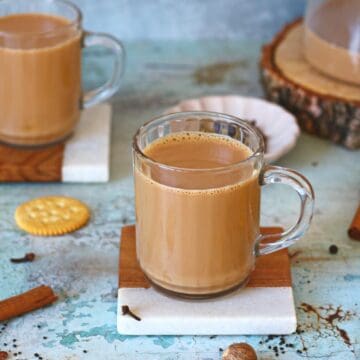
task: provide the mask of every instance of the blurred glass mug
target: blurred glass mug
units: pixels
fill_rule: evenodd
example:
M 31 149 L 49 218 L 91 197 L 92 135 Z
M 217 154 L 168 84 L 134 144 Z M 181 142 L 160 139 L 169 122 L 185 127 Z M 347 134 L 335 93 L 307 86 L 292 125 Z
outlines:
M 309 225 L 312 217 L 314 196 L 312 187 L 305 177 L 291 169 L 264 165 L 264 146 L 262 137 L 246 122 L 232 116 L 211 112 L 186 112 L 167 115 L 151 121 L 140 128 L 134 137 L 133 150 L 136 208 L 136 248 L 138 261 L 147 278 L 158 288 L 181 296 L 193 298 L 211 297 L 245 285 L 254 266 L 256 256 L 264 255 L 287 247 L 303 236 Z M 260 214 L 260 186 L 273 183 L 285 184 L 293 188 L 300 197 L 301 209 L 299 217 L 295 225 L 283 233 L 275 235 L 262 235 L 259 230 Z M 226 163 L 219 160 L 222 165 L 212 166 L 217 158 L 233 160 Z M 193 141 L 191 147 L 182 147 L 182 143 Z M 238 151 L 242 154 L 239 160 L 233 161 Z
M 304 23 L 304 54 L 307 61 L 321 73 L 334 78 L 360 86 L 360 0 L 308 0 L 307 5 Z
M 0 141 L 11 144 L 29 146 L 51 144 L 62 140 L 71 134 L 79 120 L 81 109 L 90 107 L 111 97 L 119 88 L 124 62 L 124 50 L 122 44 L 115 38 L 109 35 L 86 32 L 82 28 L 82 16 L 80 10 L 69 2 L 61 0 L 2 0 L 0 6 Z M 83 95 L 81 84 L 81 48 L 98 45 L 110 49 L 114 54 L 115 61 L 112 76 L 105 84 Z

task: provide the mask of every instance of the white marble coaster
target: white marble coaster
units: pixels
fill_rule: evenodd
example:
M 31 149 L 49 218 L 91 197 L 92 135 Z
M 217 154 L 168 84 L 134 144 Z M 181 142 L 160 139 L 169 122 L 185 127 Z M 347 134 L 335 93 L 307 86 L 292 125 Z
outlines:
M 257 288 L 246 288 L 216 299 L 210 300 L 191 301 L 174 299 L 161 294 L 152 288 L 120 288 L 118 292 L 118 311 L 117 326 L 119 334 L 130 335 L 241 335 L 290 334 L 296 330 L 296 317 L 292 287 L 259 287 Z M 137 321 L 127 315 L 122 315 L 122 305 L 128 305 L 133 312 L 140 317 L 142 321 Z
M 118 332 L 125 335 L 241 335 L 290 334 L 296 330 L 296 317 L 291 279 L 290 262 L 287 250 L 281 250 L 265 256 L 258 257 L 246 288 L 235 291 L 227 295 L 207 300 L 184 300 L 167 296 L 155 290 L 145 276 L 137 261 L 136 252 L 136 233 L 135 226 L 124 226 L 121 233 L 119 272 L 118 309 L 117 322 Z M 280 234 L 283 229 L 274 227 L 260 228 L 263 234 Z M 140 317 L 141 321 L 136 320 L 130 316 L 122 313 L 122 307 L 126 304 L 134 314 Z
M 62 168 L 62 182 L 108 182 L 110 174 L 110 147 L 111 121 L 112 109 L 110 104 L 102 104 L 91 108 L 87 109 L 82 112 L 80 121 L 73 135 L 65 144 Z

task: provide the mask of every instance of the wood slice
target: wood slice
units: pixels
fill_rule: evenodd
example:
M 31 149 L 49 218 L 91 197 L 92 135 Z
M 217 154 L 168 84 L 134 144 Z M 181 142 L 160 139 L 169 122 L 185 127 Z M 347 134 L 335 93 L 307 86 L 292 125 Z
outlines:
M 302 19 L 298 19 L 284 27 L 271 42 L 263 47 L 260 66 L 263 85 L 266 94 L 269 99 L 279 104 L 291 112 L 297 117 L 300 127 L 305 131 L 341 144 L 350 149 L 360 148 L 360 87 L 331 78 L 319 72 L 306 61 L 303 52 L 303 24 Z

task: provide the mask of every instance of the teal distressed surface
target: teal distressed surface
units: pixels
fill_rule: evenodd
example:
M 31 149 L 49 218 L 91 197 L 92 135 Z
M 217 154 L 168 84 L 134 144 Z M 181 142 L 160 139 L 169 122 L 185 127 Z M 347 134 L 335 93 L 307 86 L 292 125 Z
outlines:
M 279 165 L 292 167 L 306 175 L 314 186 L 316 197 L 315 217 L 311 229 L 303 239 L 289 251 L 298 254 L 292 258 L 292 270 L 299 329 L 298 333 L 285 337 L 247 336 L 143 336 L 135 337 L 118 335 L 116 331 L 116 305 L 119 238 L 121 225 L 134 223 L 133 194 L 131 170 L 131 137 L 139 125 L 155 116 L 181 99 L 200 95 L 232 93 L 261 96 L 257 67 L 260 44 L 242 41 L 215 41 L 132 42 L 127 45 L 128 64 L 123 87 L 113 101 L 114 119 L 112 136 L 111 181 L 107 184 L 41 184 L 0 185 L 0 299 L 5 298 L 41 284 L 51 285 L 59 295 L 59 301 L 52 306 L 9 321 L 6 326 L 0 324 L 0 350 L 21 352 L 17 359 L 35 359 L 34 352 L 49 360 L 92 359 L 123 359 L 214 360 L 220 358 L 221 350 L 233 342 L 246 341 L 255 347 L 261 359 L 276 359 L 273 346 L 282 347 L 286 353 L 279 353 L 279 359 L 338 359 L 351 360 L 360 358 L 360 243 L 348 239 L 346 231 L 359 202 L 360 192 L 360 152 L 352 152 L 308 135 L 302 135 L 295 149 L 279 161 Z M 14 223 L 13 214 L 17 205 L 30 198 L 48 194 L 62 194 L 77 197 L 88 204 L 92 212 L 92 219 L 88 226 L 70 235 L 52 238 L 43 238 L 28 235 L 19 230 Z M 262 223 L 266 225 L 290 225 L 298 214 L 298 201 L 291 191 L 275 185 L 264 189 L 262 203 Z M 100 52 L 88 52 L 84 68 L 87 88 L 97 84 L 103 79 L 102 65 L 107 65 L 110 59 L 99 62 Z M 36 262 L 28 264 L 11 264 L 8 258 L 22 255 L 30 250 L 37 254 Z M 338 255 L 329 255 L 328 248 L 333 243 L 339 247 Z M 210 81 L 205 66 L 226 63 L 210 68 Z M 95 65 L 98 71 L 91 71 Z
M 175 40 L 210 39 L 216 38 L 221 39 L 226 38 L 239 39 L 270 39 L 273 33 L 281 28 L 283 23 L 303 14 L 306 2 L 305 0 L 223 0 L 170 0 L 138 0 L 134 1 L 124 0 L 103 0 L 99 1 L 79 0 L 72 0 L 83 12 L 84 25 L 87 30 L 106 32 L 111 33 L 124 41 L 145 40 L 143 39 L 158 40 L 171 39 Z

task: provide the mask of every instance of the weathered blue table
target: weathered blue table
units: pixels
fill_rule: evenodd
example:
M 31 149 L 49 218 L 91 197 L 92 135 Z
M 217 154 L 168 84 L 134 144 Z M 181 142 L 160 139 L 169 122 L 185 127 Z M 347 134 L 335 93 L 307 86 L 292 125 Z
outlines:
M 44 359 L 170 359 L 219 359 L 223 348 L 234 342 L 246 341 L 255 347 L 261 359 L 338 359 L 351 360 L 360 358 L 360 243 L 348 239 L 346 231 L 359 202 L 360 192 L 360 153 L 349 151 L 308 135 L 302 135 L 295 149 L 279 161 L 280 165 L 294 168 L 305 174 L 313 184 L 316 194 L 315 215 L 311 229 L 301 241 L 291 249 L 293 280 L 299 327 L 297 333 L 284 337 L 262 336 L 184 336 L 131 337 L 118 335 L 116 331 L 116 303 L 119 238 L 121 225 L 134 223 L 133 196 L 130 147 L 132 135 L 140 124 L 159 114 L 180 99 L 201 95 L 230 93 L 261 96 L 261 89 L 258 78 L 257 63 L 260 44 L 233 41 L 173 42 L 135 42 L 127 44 L 128 65 L 122 89 L 113 101 L 114 115 L 112 141 L 111 182 L 102 185 L 60 184 L 12 184 L 0 186 L 1 215 L 0 220 L 0 299 L 11 296 L 41 284 L 51 285 L 59 295 L 59 301 L 54 305 L 0 325 L 0 350 L 12 351 L 12 359 L 36 359 L 35 352 Z M 92 211 L 92 220 L 88 226 L 70 235 L 52 238 L 35 237 L 24 233 L 16 227 L 13 217 L 16 206 L 27 199 L 48 194 L 62 194 L 76 197 L 87 203 Z M 288 225 L 296 218 L 298 209 L 296 196 L 290 191 L 274 186 L 264 189 L 262 223 Z M 97 61 L 96 52 L 91 52 L 86 59 L 87 87 L 101 81 L 104 76 Z M 30 251 L 37 253 L 37 261 L 27 264 L 12 264 L 8 259 Z M 340 248 L 336 255 L 331 255 L 327 249 L 334 243 Z

